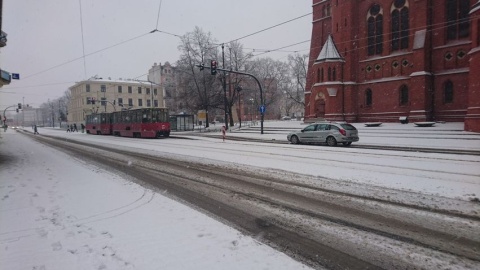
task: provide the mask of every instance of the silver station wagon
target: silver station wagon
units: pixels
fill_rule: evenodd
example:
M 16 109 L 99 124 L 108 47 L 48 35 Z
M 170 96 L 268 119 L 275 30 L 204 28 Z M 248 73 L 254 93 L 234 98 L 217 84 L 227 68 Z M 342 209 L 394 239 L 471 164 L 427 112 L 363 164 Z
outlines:
M 325 143 L 330 146 L 336 146 L 338 142 L 346 146 L 350 146 L 352 142 L 356 142 L 359 141 L 358 131 L 353 125 L 343 122 L 324 122 L 320 123 L 311 124 L 306 127 L 298 132 L 293 132 L 287 135 L 287 139 L 293 144 L 306 143 Z

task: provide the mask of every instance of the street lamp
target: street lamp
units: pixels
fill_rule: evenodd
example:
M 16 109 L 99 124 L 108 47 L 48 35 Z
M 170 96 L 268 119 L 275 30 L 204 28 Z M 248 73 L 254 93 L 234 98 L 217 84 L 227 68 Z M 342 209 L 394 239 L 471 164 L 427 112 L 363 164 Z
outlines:
M 251 122 L 253 122 L 253 111 L 254 105 L 253 107 L 254 101 L 254 99 L 252 98 L 248 99 L 251 101 L 251 106 L 250 110 Z

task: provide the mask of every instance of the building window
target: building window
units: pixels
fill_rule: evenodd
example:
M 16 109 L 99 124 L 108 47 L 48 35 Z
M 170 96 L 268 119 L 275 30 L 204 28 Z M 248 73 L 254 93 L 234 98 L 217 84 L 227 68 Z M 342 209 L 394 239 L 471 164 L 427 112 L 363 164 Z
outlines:
M 324 70 L 322 67 L 320 77 L 321 78 L 321 82 L 325 81 L 324 80 Z
M 330 16 L 331 12 L 331 6 L 328 4 L 329 5 L 325 5 L 323 8 L 323 17 L 327 17 Z
M 86 92 L 90 92 L 90 85 L 88 84 L 86 84 Z
M 400 91 L 400 105 L 403 106 L 407 105 L 409 101 L 409 97 L 408 88 L 406 85 L 402 85 Z
M 329 82 L 330 80 L 331 82 L 331 69 L 329 66 L 328 71 L 328 76 L 327 74 L 328 78 L 327 76 Z
M 147 107 L 151 107 L 151 100 L 149 99 L 147 99 Z
M 446 82 L 445 81 L 444 88 L 444 103 L 453 103 L 453 84 L 450 80 Z
M 149 95 L 150 93 L 150 88 L 146 88 L 146 94 Z
M 372 91 L 371 89 L 367 89 L 365 92 L 365 104 L 367 107 L 371 107 L 372 105 Z
M 118 98 L 118 104 L 119 106 L 123 106 L 123 98 Z
M 466 0 L 446 0 L 446 17 L 447 29 L 446 27 L 447 35 L 447 40 L 453 40 L 468 37 L 470 29 L 469 17 L 470 7 L 470 1 Z
M 130 86 L 128 86 L 128 93 L 131 94 L 132 94 L 132 87 Z
M 393 2 L 392 11 L 392 23 L 391 27 L 392 35 L 392 52 L 400 49 L 408 49 L 409 43 L 409 11 L 408 4 L 406 0 L 397 0 Z
M 107 103 L 106 98 L 102 97 L 101 100 L 101 105 L 106 107 L 107 105 Z
M 106 92 L 106 86 L 105 85 L 101 85 L 101 92 Z
M 332 73 L 332 80 L 335 81 L 336 81 L 336 69 L 334 66 Z
M 154 107 L 158 107 L 158 100 L 154 100 Z
M 139 107 L 143 106 L 143 100 L 142 99 L 138 99 L 138 105 Z
M 130 98 L 128 100 L 128 106 L 131 107 L 133 106 L 133 100 L 134 99 Z
M 154 93 L 155 97 L 157 94 L 157 90 L 158 89 L 154 88 Z
M 118 93 L 122 93 L 122 86 L 118 86 Z
M 86 100 L 86 104 L 92 104 L 91 100 L 92 98 L 91 97 L 87 97 Z
M 367 34 L 368 44 L 367 48 L 369 56 L 373 55 L 382 54 L 383 50 L 383 10 L 378 4 L 374 4 L 370 9 L 367 18 Z
M 138 94 L 142 94 L 142 88 L 140 87 L 138 87 Z
M 320 69 L 317 69 L 317 77 L 316 75 L 317 79 L 317 82 L 320 82 Z

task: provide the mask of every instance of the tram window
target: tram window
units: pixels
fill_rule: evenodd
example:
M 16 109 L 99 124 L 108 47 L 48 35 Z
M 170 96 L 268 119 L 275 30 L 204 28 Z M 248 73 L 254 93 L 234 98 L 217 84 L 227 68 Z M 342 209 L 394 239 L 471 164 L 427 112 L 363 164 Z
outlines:
M 145 123 L 150 123 L 151 121 L 151 113 L 147 112 L 146 111 L 143 115 L 143 117 L 142 122 Z

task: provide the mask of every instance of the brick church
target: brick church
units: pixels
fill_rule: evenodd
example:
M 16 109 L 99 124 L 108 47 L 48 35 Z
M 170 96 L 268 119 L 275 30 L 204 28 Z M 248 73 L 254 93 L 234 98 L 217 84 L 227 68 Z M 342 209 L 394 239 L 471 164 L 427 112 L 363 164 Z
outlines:
M 464 122 L 465 131 L 480 132 L 480 0 L 313 0 L 313 23 L 309 67 L 305 97 L 305 110 L 306 122 L 321 119 L 355 122 L 392 122 L 406 116 L 411 122 L 432 121 Z

